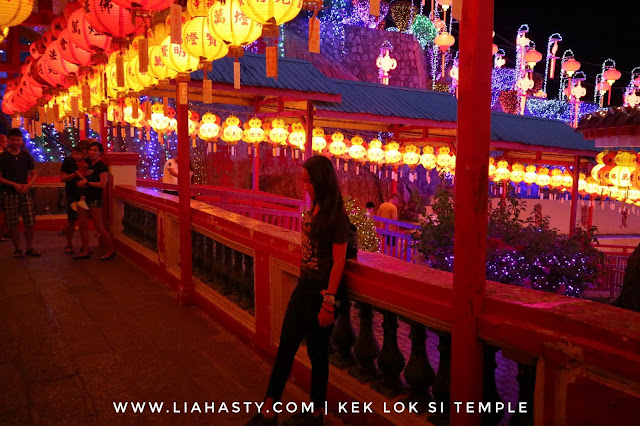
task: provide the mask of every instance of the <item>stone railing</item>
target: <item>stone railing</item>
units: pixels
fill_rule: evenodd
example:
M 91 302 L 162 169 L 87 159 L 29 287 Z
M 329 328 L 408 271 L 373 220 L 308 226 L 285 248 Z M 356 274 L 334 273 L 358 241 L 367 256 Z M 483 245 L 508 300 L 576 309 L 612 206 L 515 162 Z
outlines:
M 489 282 L 477 325 L 484 362 L 483 409 L 491 408 L 482 417 L 487 424 L 521 424 L 558 425 L 603 424 L 640 424 L 640 323 L 640 314 L 598 303 Z M 450 401 L 453 310 L 454 293 L 451 273 L 431 269 L 377 253 L 361 252 L 357 260 L 348 261 L 344 277 L 353 303 L 346 303 L 336 322 L 332 339 L 334 348 L 329 394 L 330 404 L 347 400 L 372 403 L 371 421 L 410 424 L 424 420 L 438 425 L 468 409 L 479 410 L 481 401 Z M 288 299 L 296 284 L 300 261 L 300 234 L 193 200 L 191 204 L 192 222 L 193 273 L 197 305 L 268 357 L 274 357 Z M 113 193 L 113 228 L 119 251 L 175 288 L 180 276 L 178 208 L 176 197 L 133 186 L 115 186 Z M 126 203 L 156 214 L 157 248 L 156 252 L 122 232 Z M 308 389 L 310 360 L 301 350 L 293 371 L 297 383 Z M 343 415 L 346 421 L 362 422 L 351 408 Z M 419 409 L 419 413 L 408 413 L 409 402 Z M 511 368 L 513 378 L 505 378 L 505 366 Z M 394 413 L 393 407 L 406 409 L 403 413 Z

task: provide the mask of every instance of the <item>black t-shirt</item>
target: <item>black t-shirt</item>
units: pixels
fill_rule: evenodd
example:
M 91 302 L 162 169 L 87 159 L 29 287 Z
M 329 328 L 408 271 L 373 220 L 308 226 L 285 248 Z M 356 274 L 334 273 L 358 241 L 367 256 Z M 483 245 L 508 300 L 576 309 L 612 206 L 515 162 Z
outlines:
M 312 217 L 309 212 L 304 212 L 302 220 L 302 250 L 301 277 L 304 278 L 322 280 L 328 280 L 333 266 L 333 244 L 337 244 L 346 243 L 350 229 L 350 223 L 345 211 L 338 215 L 332 227 L 330 232 L 325 235 L 318 241 L 313 242 L 311 239 L 311 233 Z
M 12 154 L 8 149 L 0 153 L 0 173 L 3 178 L 20 184 L 24 184 L 28 183 L 29 171 L 35 169 L 35 161 L 31 155 L 26 151 L 21 149 L 17 155 Z M 6 185 L 2 185 L 2 191 L 10 193 L 18 193 L 12 186 Z
M 89 164 L 87 180 L 90 182 L 100 182 L 100 174 L 106 172 L 108 173 L 108 168 L 101 160 L 92 165 Z M 102 200 L 102 188 L 97 188 L 92 186 L 88 186 L 85 193 L 87 201 L 95 201 Z
M 71 180 L 65 182 L 65 192 L 68 198 L 71 197 L 76 197 L 80 192 L 80 188 L 76 185 L 80 178 L 76 177 Z M 76 161 L 71 157 L 67 157 L 63 160 L 60 171 L 66 174 L 75 173 L 78 169 Z

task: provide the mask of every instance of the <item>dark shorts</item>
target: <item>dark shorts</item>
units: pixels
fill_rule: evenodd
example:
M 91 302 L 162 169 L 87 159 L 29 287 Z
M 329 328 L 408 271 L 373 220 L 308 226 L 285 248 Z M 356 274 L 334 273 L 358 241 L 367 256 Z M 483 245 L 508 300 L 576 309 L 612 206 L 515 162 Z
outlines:
M 75 201 L 68 201 L 67 204 L 67 215 L 68 221 L 72 223 L 78 220 L 78 212 L 73 210 L 70 205 Z
M 10 231 L 16 230 L 18 226 L 19 218 L 21 215 L 25 226 L 33 226 L 35 223 L 35 203 L 30 192 L 26 194 L 8 193 L 1 194 L 3 195 L 4 210 L 6 215 L 6 224 Z
M 101 208 L 103 207 L 103 203 L 102 200 L 91 200 L 87 199 L 86 201 L 87 205 L 91 208 Z

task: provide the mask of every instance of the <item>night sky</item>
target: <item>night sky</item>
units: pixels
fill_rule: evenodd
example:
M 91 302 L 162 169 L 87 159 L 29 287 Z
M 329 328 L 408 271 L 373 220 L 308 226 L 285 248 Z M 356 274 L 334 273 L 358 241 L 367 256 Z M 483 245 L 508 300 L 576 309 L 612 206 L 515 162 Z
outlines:
M 515 56 L 514 44 L 518 28 L 523 24 L 528 24 L 530 30 L 527 37 L 536 43 L 536 48 L 544 55 L 542 60 L 534 69 L 543 75 L 547 41 L 550 35 L 557 32 L 562 36 L 563 40 L 559 45 L 557 56 L 561 56 L 566 49 L 571 49 L 582 66 L 581 71 L 585 72 L 587 79 L 583 84 L 588 90 L 584 100 L 593 101 L 593 88 L 595 77 L 601 70 L 603 61 L 609 57 L 616 62 L 616 67 L 623 75 L 613 86 L 612 105 L 622 105 L 622 93 L 629 81 L 632 69 L 640 66 L 640 34 L 638 22 L 640 11 L 640 3 L 636 0 L 624 0 L 620 2 L 578 2 L 563 0 L 540 0 L 530 1 L 494 0 L 494 26 L 496 34 L 493 42 L 506 51 L 512 67 Z M 550 84 L 552 98 L 557 95 L 557 85 Z

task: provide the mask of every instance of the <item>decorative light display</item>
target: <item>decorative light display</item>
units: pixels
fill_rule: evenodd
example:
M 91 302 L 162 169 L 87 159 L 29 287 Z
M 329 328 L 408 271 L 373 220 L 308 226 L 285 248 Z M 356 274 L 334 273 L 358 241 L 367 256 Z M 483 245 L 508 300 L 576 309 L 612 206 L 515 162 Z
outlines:
M 406 32 L 411 26 L 414 18 L 417 14 L 417 8 L 409 1 L 403 0 L 392 2 L 390 9 L 391 9 L 391 15 L 396 27 L 402 32 Z
M 160 81 L 168 80 L 174 77 L 179 73 L 172 68 L 168 67 L 164 60 L 165 54 L 163 51 L 163 47 L 160 45 L 154 45 L 149 48 L 149 62 L 148 73 Z M 169 55 L 167 50 L 166 55 Z
M 413 170 L 419 163 L 421 159 L 420 152 L 419 148 L 412 144 L 408 144 L 404 149 L 403 162 Z
M 559 168 L 555 168 L 551 170 L 550 175 L 550 183 L 549 185 L 554 188 L 558 188 L 562 186 L 563 185 L 563 181 L 562 170 L 558 169 Z
M 637 159 L 636 154 L 632 151 L 624 151 L 624 150 L 617 153 L 614 160 L 616 165 L 612 168 L 609 174 L 612 184 L 621 188 L 626 188 L 631 186 L 631 175 L 634 170 L 638 168 Z
M 435 26 L 431 20 L 426 16 L 422 15 L 418 15 L 414 20 L 411 26 L 410 33 L 414 35 L 421 46 L 424 48 L 430 43 L 432 43 L 435 38 L 437 34 L 437 30 Z
M 144 20 L 133 11 L 115 3 L 110 1 L 100 0 L 84 0 L 84 8 L 83 12 L 86 13 L 86 18 L 90 24 L 92 29 L 112 37 L 112 42 L 116 45 L 113 47 L 124 49 L 135 35 L 141 34 L 145 28 Z
M 536 183 L 539 187 L 544 187 L 549 185 L 551 181 L 551 177 L 549 175 L 549 169 L 545 167 L 540 167 L 537 172 Z
M 385 158 L 385 154 L 382 148 L 382 142 L 378 139 L 374 139 L 369 142 L 369 146 L 367 152 L 367 159 L 370 163 L 375 164 L 381 164 Z
M 442 54 L 442 77 L 446 76 L 445 75 L 445 65 L 446 61 L 445 54 L 454 43 L 455 45 L 455 38 L 450 34 L 446 32 L 442 32 L 436 36 L 434 40 L 434 44 L 439 47 L 438 48 Z
M 201 118 L 200 126 L 198 130 L 198 135 L 202 140 L 207 141 L 212 141 L 218 138 L 220 134 L 220 128 L 219 124 L 220 120 L 215 114 L 208 112 L 203 114 Z
M 505 160 L 502 160 L 498 161 L 495 173 L 495 178 L 499 180 L 500 181 L 505 181 L 509 180 L 510 176 L 510 172 L 508 168 L 509 166 L 508 162 Z
M 313 130 L 312 145 L 312 150 L 317 153 L 321 153 L 325 149 L 327 144 L 326 141 L 325 134 L 323 129 L 319 127 L 315 127 Z
M 306 135 L 304 126 L 301 122 L 297 122 L 291 125 L 291 131 L 288 137 L 289 144 L 298 149 L 303 149 L 306 141 Z
M 427 170 L 431 170 L 436 167 L 437 163 L 436 158 L 433 146 L 428 145 L 423 148 L 422 152 L 423 152 L 420 158 L 420 164 Z
M 562 41 L 562 36 L 558 33 L 554 33 L 549 37 L 547 47 L 546 61 L 545 68 L 545 76 L 543 84 L 543 92 L 547 94 L 547 83 L 549 78 L 553 80 L 555 73 L 555 67 L 557 59 L 560 59 L 556 55 L 558 48 L 558 43 Z
M 380 53 L 376 61 L 376 65 L 379 71 L 379 79 L 380 83 L 387 85 L 389 84 L 389 71 L 394 70 L 397 66 L 397 61 L 391 58 L 389 54 L 393 51 L 393 47 L 389 41 L 385 41 L 380 48 Z
M 573 177 L 568 170 L 565 169 L 565 170 L 562 175 L 562 186 L 568 189 L 571 189 L 573 185 Z
M 223 124 L 223 128 L 222 135 L 221 139 L 228 144 L 233 145 L 237 144 L 237 142 L 241 140 L 243 136 L 243 131 L 240 127 L 240 121 L 237 117 L 232 115 L 228 117 Z
M 510 181 L 517 185 L 518 184 L 524 180 L 525 174 L 525 168 L 522 164 L 518 163 L 516 163 L 511 166 L 511 172 L 509 177 Z
M 289 132 L 287 131 L 285 122 L 281 119 L 274 119 L 271 124 L 271 129 L 269 133 L 269 138 L 271 142 L 275 145 L 285 145 L 288 137 Z
M 351 140 L 351 145 L 348 150 L 349 156 L 354 160 L 358 162 L 366 161 L 367 150 L 363 145 L 364 141 L 362 137 L 355 135 Z
M 530 185 L 536 182 L 537 175 L 536 173 L 536 169 L 535 165 L 527 165 L 525 169 L 523 180 L 526 184 Z
M 339 132 L 334 132 L 331 137 L 332 141 L 329 145 L 329 150 L 331 154 L 337 157 L 344 155 L 346 153 L 347 149 L 346 143 L 344 141 L 344 135 Z
M 149 123 L 151 127 L 158 133 L 160 134 L 164 133 L 169 125 L 169 117 L 165 116 L 164 112 L 164 108 L 163 104 L 159 103 L 154 103 L 151 107 L 151 119 Z
M 187 54 L 193 57 L 200 59 L 200 66 L 201 68 L 212 61 L 219 59 L 227 55 L 228 51 L 228 47 L 226 43 L 214 37 L 209 28 L 208 22 L 208 17 L 204 16 L 196 16 L 186 22 L 182 29 L 182 46 Z M 194 3 L 199 3 L 199 0 Z
M 398 165 L 402 160 L 402 155 L 399 151 L 400 145 L 396 142 L 388 142 L 385 148 L 385 161 L 386 163 L 394 166 Z
M 449 163 L 450 151 L 451 151 L 449 147 L 445 146 L 441 146 L 438 150 L 438 154 L 436 157 L 436 163 L 438 167 L 439 170 L 446 170 L 448 167 Z
M 369 0 L 355 0 L 353 3 L 353 12 L 350 16 L 346 18 L 345 23 L 356 26 L 360 26 L 368 28 L 378 28 L 384 21 L 389 11 L 389 4 L 386 2 L 380 2 L 379 16 L 370 15 L 370 4 Z
M 244 132 L 244 136 L 243 140 L 250 144 L 256 145 L 261 142 L 265 140 L 265 133 L 262 127 L 262 122 L 259 118 L 255 117 L 244 124 L 248 127 Z

